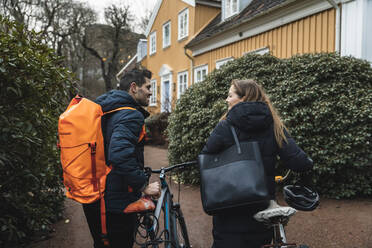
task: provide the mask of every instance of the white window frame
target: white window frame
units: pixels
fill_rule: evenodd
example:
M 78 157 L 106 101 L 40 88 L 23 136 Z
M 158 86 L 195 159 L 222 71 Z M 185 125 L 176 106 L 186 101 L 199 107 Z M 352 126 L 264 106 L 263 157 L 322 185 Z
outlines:
M 169 21 L 165 23 L 164 22 L 162 30 L 163 32 L 163 48 L 166 48 L 170 46 L 171 44 L 171 22 Z M 169 35 L 168 40 L 166 39 L 165 34 L 165 29 L 168 25 L 169 27 Z
M 179 99 L 184 92 L 188 87 L 188 70 L 181 72 L 178 73 L 177 78 L 177 98 Z M 183 82 L 181 81 L 181 77 L 184 78 L 186 78 L 185 82 Z M 184 87 L 184 88 L 182 87 L 183 85 Z
M 240 4 L 239 0 L 225 0 L 224 3 L 225 16 L 224 18 L 226 19 L 238 13 L 239 13 L 239 8 Z M 234 12 L 233 5 L 233 1 L 236 1 L 236 9 Z
M 156 79 L 150 81 L 151 83 L 151 89 L 152 95 L 150 97 L 149 102 L 149 106 L 156 106 L 157 104 L 157 83 Z
M 151 33 L 149 37 L 149 55 L 152 55 L 156 53 L 156 31 L 155 31 Z M 152 42 L 153 40 L 154 42 L 154 43 Z
M 216 69 L 220 69 L 220 67 L 230 61 L 234 60 L 234 57 L 226 57 L 228 58 L 219 59 L 221 60 L 216 60 Z
M 189 9 L 187 8 L 179 12 L 178 17 L 178 40 L 181 40 L 187 37 L 188 37 L 189 21 Z M 181 24 L 184 24 L 182 25 L 183 29 L 181 28 Z
M 270 52 L 270 51 L 269 47 L 261 47 L 263 48 L 259 48 L 251 51 L 245 52 L 244 51 L 243 56 L 247 54 L 257 54 L 262 55 L 271 53 Z
M 208 64 L 204 64 L 206 65 L 202 65 L 194 68 L 194 83 L 197 83 L 203 81 L 208 74 Z M 205 77 L 200 79 L 199 81 L 198 79 L 198 72 L 200 72 L 201 73 L 201 77 L 202 77 L 202 71 L 205 70 L 206 72 Z

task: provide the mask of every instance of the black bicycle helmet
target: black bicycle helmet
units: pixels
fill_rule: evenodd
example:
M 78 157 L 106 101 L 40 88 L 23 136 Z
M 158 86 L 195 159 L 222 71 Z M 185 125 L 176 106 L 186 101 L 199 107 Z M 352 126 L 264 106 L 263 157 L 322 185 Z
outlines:
M 314 191 L 307 187 L 298 185 L 288 185 L 283 188 L 283 190 L 284 198 L 287 204 L 292 207 L 298 210 L 307 211 L 311 211 L 315 209 L 319 204 L 319 197 L 318 193 Z

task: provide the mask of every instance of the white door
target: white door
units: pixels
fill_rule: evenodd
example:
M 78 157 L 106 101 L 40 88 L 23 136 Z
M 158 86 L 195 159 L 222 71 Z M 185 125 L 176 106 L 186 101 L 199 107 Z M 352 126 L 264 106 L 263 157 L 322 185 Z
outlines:
M 162 77 L 162 81 L 161 96 L 161 112 L 171 112 L 171 104 L 172 100 L 171 91 L 171 78 L 169 74 L 167 75 Z

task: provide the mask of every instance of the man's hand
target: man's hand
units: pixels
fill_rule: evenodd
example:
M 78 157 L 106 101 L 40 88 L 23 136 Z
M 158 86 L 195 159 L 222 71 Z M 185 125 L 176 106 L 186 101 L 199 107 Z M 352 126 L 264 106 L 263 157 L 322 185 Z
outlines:
M 161 196 L 160 195 L 160 186 L 159 182 L 154 182 L 150 184 L 143 190 L 143 193 L 146 195 L 157 197 Z

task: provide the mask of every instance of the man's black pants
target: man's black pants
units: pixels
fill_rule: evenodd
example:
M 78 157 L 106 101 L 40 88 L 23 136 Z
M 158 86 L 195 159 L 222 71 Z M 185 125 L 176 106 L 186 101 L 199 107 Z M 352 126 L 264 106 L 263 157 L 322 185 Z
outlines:
M 132 248 L 134 240 L 134 230 L 137 219 L 135 214 L 114 213 L 106 212 L 106 218 L 108 237 L 110 245 L 110 248 L 114 248 L 118 247 L 123 248 Z M 101 236 L 101 224 L 100 205 L 100 201 L 89 204 L 82 204 L 83 208 L 88 224 L 90 231 L 94 241 L 94 248 L 103 248 L 105 247 L 102 241 Z

